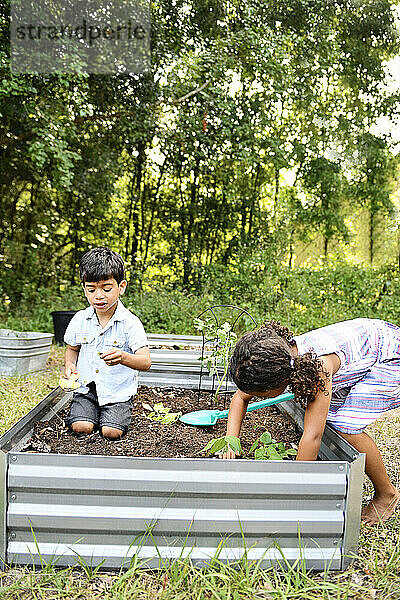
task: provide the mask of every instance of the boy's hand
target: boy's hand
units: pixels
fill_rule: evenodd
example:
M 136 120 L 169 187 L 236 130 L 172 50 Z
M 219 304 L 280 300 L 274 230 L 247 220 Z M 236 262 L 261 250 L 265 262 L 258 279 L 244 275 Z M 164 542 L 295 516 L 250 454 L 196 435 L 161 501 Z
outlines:
M 75 381 L 77 380 L 79 375 L 77 369 L 75 365 L 66 365 L 64 371 L 64 377 L 67 379 L 71 379 Z
M 116 365 L 121 364 L 124 358 L 125 352 L 117 348 L 114 349 L 114 348 L 107 351 L 100 356 L 101 360 L 102 358 L 108 366 L 112 366 Z
M 72 367 L 65 368 L 64 377 L 60 377 L 59 381 L 59 385 L 62 389 L 67 390 L 74 390 L 80 388 L 80 383 L 76 382 L 79 377 L 79 374 L 74 366 Z

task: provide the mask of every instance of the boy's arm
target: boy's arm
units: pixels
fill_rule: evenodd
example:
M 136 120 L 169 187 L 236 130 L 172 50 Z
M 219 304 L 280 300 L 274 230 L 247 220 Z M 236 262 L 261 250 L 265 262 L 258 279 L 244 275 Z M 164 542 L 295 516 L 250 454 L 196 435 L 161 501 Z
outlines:
M 68 379 L 70 378 L 72 373 L 77 373 L 77 369 L 76 366 L 79 353 L 80 349 L 80 345 L 76 346 L 67 345 L 65 356 L 65 363 L 64 376 Z
M 239 437 L 241 428 L 242 422 L 247 410 L 247 406 L 252 397 L 252 395 L 247 394 L 239 390 L 237 390 L 231 400 L 228 417 L 226 436 L 227 435 Z M 221 458 L 235 458 L 235 454 L 231 449 L 230 451 L 221 455 Z
M 314 401 L 309 403 L 306 409 L 304 419 L 304 429 L 303 434 L 300 440 L 296 460 L 317 460 L 322 438 L 324 431 L 332 394 L 332 374 L 334 370 L 334 366 L 329 355 L 320 358 L 324 367 L 329 374 L 329 379 L 325 374 L 321 374 L 325 382 L 326 391 L 319 391 L 316 395 Z
M 150 369 L 151 365 L 151 360 L 148 346 L 137 349 L 134 354 L 121 350 L 118 348 L 112 349 L 102 354 L 101 357 L 109 366 L 114 366 L 118 364 L 121 364 L 130 368 L 141 371 L 146 371 Z

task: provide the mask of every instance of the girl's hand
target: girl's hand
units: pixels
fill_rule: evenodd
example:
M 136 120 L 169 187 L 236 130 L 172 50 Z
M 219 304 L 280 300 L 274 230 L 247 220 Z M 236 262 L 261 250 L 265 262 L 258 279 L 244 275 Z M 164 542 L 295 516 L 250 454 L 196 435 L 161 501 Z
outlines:
M 230 449 L 226 452 L 218 454 L 218 457 L 221 459 L 234 459 L 238 456 L 237 455 L 234 451 L 229 448 Z
M 100 356 L 101 360 L 102 358 L 108 366 L 114 366 L 122 363 L 122 362 L 124 358 L 125 352 L 117 348 L 114 349 L 114 348 L 107 351 Z

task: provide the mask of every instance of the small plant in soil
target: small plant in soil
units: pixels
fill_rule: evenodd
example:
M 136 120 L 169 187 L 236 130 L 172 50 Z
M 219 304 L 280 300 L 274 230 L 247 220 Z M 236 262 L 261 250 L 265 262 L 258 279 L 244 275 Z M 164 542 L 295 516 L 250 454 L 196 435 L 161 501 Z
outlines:
M 149 413 L 144 416 L 148 419 L 166 424 L 170 424 L 174 422 L 181 416 L 182 412 L 172 413 L 170 412 L 170 408 L 164 406 L 162 402 L 156 404 L 152 407 L 146 403 L 142 403 L 143 408 L 150 411 Z
M 215 438 L 209 441 L 206 445 L 200 452 L 205 452 L 210 455 L 215 454 L 222 454 L 230 450 L 234 451 L 238 455 L 244 454 L 243 452 L 239 438 L 234 436 L 227 436 L 229 435 L 218 438 Z
M 280 460 L 288 458 L 297 454 L 296 450 L 292 448 L 286 449 L 284 442 L 277 442 L 267 430 L 253 443 L 249 451 L 249 455 L 254 453 L 254 460 Z M 205 447 L 199 452 L 205 452 L 210 455 L 215 454 L 222 454 L 232 450 L 238 455 L 243 454 L 239 438 L 232 436 L 224 436 L 219 438 L 215 438 L 209 441 Z
M 284 442 L 278 442 L 272 438 L 271 434 L 266 430 L 253 444 L 250 449 L 249 454 L 254 453 L 254 460 L 281 460 L 297 454 L 296 450 L 292 448 L 286 449 Z
M 228 322 L 223 323 L 219 328 L 213 321 L 204 321 L 198 318 L 194 320 L 194 327 L 202 333 L 206 341 L 213 341 L 214 345 L 213 349 L 208 354 L 204 355 L 200 358 L 202 364 L 208 371 L 211 377 L 215 376 L 217 380 L 217 388 L 214 397 L 216 401 L 222 385 L 226 379 L 228 369 L 230 353 L 237 339 L 237 335 L 232 331 L 231 326 Z

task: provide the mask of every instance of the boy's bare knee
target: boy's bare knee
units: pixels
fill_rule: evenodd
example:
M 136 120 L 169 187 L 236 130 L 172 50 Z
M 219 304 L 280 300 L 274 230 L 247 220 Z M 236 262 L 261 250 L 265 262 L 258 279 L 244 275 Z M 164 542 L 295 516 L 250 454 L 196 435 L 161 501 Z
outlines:
M 94 424 L 90 422 L 86 421 L 77 421 L 71 424 L 72 429 L 75 433 L 79 433 L 90 434 L 93 432 L 94 428 Z
M 123 431 L 117 428 L 105 426 L 103 426 L 102 429 L 102 434 L 105 438 L 112 439 L 110 440 L 118 439 L 122 436 L 123 432 Z

